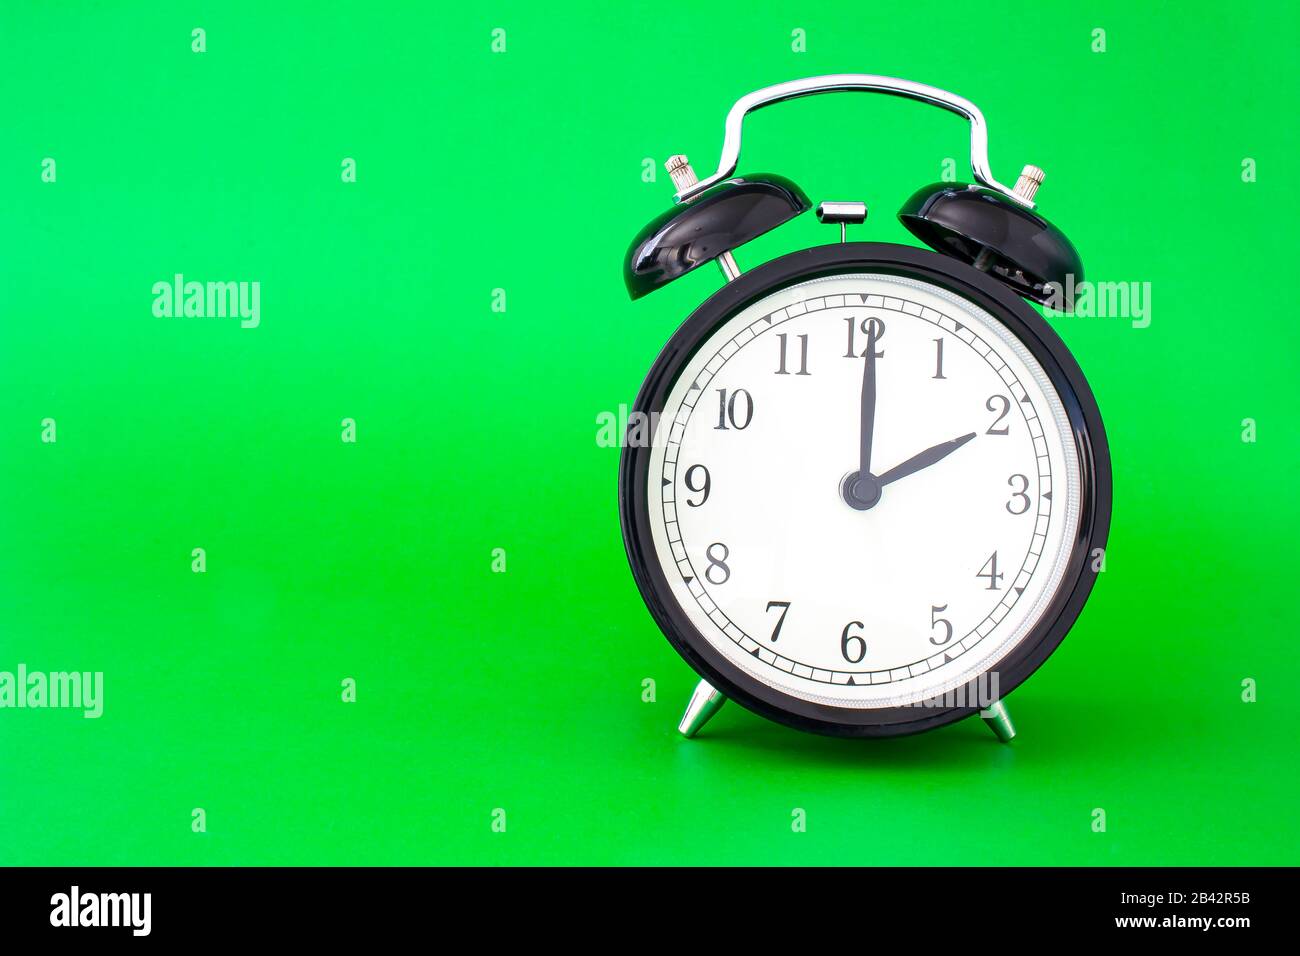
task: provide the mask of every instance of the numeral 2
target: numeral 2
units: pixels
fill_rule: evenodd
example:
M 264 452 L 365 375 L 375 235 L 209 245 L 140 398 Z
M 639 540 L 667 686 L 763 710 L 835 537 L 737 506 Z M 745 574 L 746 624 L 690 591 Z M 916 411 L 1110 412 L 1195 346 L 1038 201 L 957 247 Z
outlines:
M 986 409 L 998 414 L 985 433 L 989 435 L 1009 435 L 1009 426 L 996 427 L 1008 415 L 1011 403 L 1008 397 L 998 394 L 989 397 L 986 403 Z M 1001 407 L 1000 413 L 996 407 L 999 403 Z

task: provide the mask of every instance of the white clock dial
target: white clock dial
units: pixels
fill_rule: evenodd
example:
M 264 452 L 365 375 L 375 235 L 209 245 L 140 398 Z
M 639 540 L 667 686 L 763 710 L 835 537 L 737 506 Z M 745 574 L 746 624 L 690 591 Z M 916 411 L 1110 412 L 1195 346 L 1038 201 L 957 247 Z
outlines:
M 806 701 L 847 708 L 900 707 L 947 693 L 990 668 L 1031 632 L 1060 586 L 1078 529 L 1081 487 L 1078 457 L 1065 409 L 1044 371 L 1026 347 L 987 312 L 935 285 L 887 274 L 851 273 L 809 281 L 770 294 L 723 323 L 689 361 L 671 389 L 655 429 L 647 489 L 653 548 L 675 598 L 699 633 L 737 668 L 770 687 Z M 865 391 L 875 391 L 868 471 L 883 482 L 873 503 L 870 482 L 845 490 L 845 478 L 861 469 Z M 928 449 L 931 453 L 891 480 L 890 474 Z

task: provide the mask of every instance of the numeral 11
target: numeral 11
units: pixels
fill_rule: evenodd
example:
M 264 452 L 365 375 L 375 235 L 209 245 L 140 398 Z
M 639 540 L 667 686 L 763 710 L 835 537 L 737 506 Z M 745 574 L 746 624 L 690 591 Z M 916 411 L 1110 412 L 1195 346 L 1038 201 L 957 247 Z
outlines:
M 778 333 L 777 337 L 780 344 L 779 365 L 775 374 L 782 375 L 791 374 L 787 369 L 787 350 L 788 346 L 786 333 Z M 800 341 L 800 368 L 796 375 L 810 375 L 807 368 L 808 358 L 808 334 L 801 334 L 797 336 Z

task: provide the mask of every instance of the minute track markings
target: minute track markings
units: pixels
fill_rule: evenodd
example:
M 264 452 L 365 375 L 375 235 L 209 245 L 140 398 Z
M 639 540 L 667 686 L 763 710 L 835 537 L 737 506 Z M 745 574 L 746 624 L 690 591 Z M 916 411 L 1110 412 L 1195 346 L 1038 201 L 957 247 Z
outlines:
M 940 311 L 905 298 L 879 295 L 842 294 L 806 299 L 774 311 L 751 322 L 716 349 L 689 388 L 672 423 L 663 463 L 663 475 L 676 466 L 687 425 L 707 387 L 733 357 L 757 338 L 791 320 L 834 309 L 867 308 L 923 320 L 956 337 L 976 353 L 1010 390 L 1032 440 L 1038 475 L 1038 509 L 1025 560 L 1009 583 L 1005 595 L 977 625 L 942 651 L 916 661 L 883 670 L 848 671 L 814 667 L 769 650 L 732 621 L 700 581 L 675 519 L 663 522 L 673 556 L 686 587 L 703 612 L 737 646 L 773 667 L 815 682 L 834 685 L 847 685 L 853 677 L 868 677 L 870 685 L 886 684 L 920 675 L 958 659 L 985 639 L 1017 604 L 1039 563 L 1050 525 L 1051 470 L 1041 421 L 1026 389 L 994 349 L 975 330 Z M 663 505 L 671 505 L 675 499 L 668 497 L 671 481 L 661 488 Z M 895 674 L 882 681 L 875 677 Z

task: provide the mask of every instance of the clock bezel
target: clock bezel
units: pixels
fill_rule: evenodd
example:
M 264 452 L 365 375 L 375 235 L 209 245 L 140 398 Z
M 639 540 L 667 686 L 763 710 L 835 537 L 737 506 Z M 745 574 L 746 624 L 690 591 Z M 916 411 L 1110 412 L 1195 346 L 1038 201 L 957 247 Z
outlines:
M 873 272 L 918 279 L 950 291 L 987 311 L 1026 347 L 1042 367 L 1061 399 L 1073 432 L 1080 468 L 1080 516 L 1077 534 L 1060 585 L 1034 629 L 1009 652 L 981 672 L 998 671 L 999 693 L 1003 699 L 1028 678 L 1062 642 L 1085 604 L 1097 577 L 1088 559 L 1094 548 L 1104 548 L 1109 528 L 1112 488 L 1108 447 L 1098 407 L 1082 371 L 1059 336 L 1033 308 L 996 281 L 964 263 L 928 250 L 888 243 L 836 243 L 789 254 L 741 275 L 706 300 L 677 330 L 655 360 L 634 403 L 632 421 L 657 421 L 674 383 L 691 358 L 722 324 L 757 300 L 797 283 L 844 273 Z M 978 707 L 926 708 L 915 707 L 847 708 L 806 701 L 754 679 L 713 648 L 676 600 L 655 554 L 646 489 L 652 446 L 623 443 L 619 479 L 620 518 L 628 561 L 644 602 L 671 645 L 692 668 L 720 692 L 755 713 L 794 728 L 834 736 L 888 736 L 919 733 L 972 715 Z

